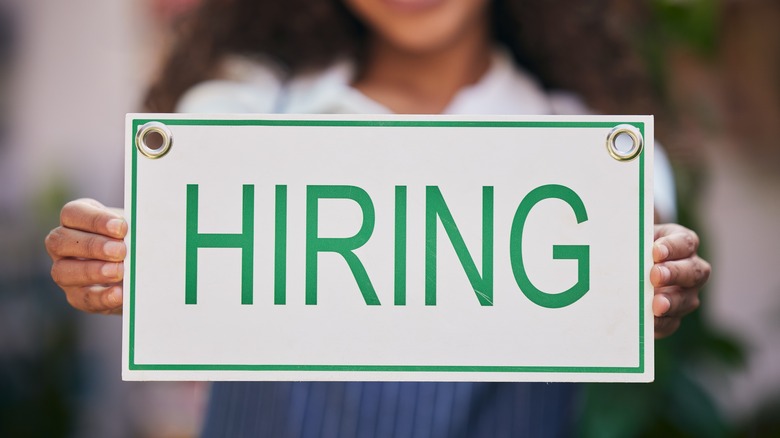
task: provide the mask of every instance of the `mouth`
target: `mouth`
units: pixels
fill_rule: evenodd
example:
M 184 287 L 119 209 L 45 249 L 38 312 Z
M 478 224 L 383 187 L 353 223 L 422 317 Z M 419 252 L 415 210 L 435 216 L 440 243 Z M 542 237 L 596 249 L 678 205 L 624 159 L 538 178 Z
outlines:
M 412 12 L 425 10 L 434 8 L 444 3 L 447 0 L 382 0 L 382 2 L 393 9 L 405 12 Z

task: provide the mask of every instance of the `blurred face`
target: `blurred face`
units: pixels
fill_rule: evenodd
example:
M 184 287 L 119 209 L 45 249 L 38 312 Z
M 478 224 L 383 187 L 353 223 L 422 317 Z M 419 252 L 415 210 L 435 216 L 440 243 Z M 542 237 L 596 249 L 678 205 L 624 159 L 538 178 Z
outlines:
M 344 0 L 347 6 L 381 40 L 399 50 L 416 53 L 422 53 L 443 48 L 457 40 L 459 36 L 478 26 L 487 26 L 487 15 L 488 0 Z

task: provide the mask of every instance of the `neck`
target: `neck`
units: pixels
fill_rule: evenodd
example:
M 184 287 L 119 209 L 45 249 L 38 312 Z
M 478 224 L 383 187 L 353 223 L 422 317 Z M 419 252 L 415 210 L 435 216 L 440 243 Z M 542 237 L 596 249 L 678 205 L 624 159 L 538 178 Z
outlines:
M 360 74 L 354 83 L 355 87 L 367 96 L 396 113 L 440 114 L 463 87 L 476 83 L 485 73 L 489 67 L 491 55 L 491 44 L 486 25 L 482 26 L 477 25 L 459 35 L 455 41 L 432 50 L 417 52 L 406 51 L 379 38 L 374 38 L 369 49 L 370 55 Z

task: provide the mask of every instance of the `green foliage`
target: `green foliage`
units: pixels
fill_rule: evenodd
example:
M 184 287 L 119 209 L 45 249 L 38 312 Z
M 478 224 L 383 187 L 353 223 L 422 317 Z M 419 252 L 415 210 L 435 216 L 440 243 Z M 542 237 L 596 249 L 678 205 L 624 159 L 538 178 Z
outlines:
M 645 60 L 655 89 L 662 98 L 667 97 L 666 88 L 666 76 L 668 72 L 667 58 L 672 49 L 685 47 L 704 59 L 714 58 L 718 50 L 721 0 L 651 0 L 650 5 L 651 16 L 648 25 L 637 34 L 637 48 Z M 667 107 L 666 111 L 674 112 L 677 108 Z
M 656 36 L 663 45 L 683 43 L 696 50 L 703 55 L 713 55 L 717 47 L 718 26 L 721 0 L 654 0 L 652 4 L 657 25 Z
M 53 171 L 53 174 L 49 176 L 49 182 L 41 193 L 34 197 L 32 208 L 32 212 L 34 215 L 34 224 L 37 230 L 42 231 L 46 231 L 56 227 L 59 223 L 59 212 L 63 205 L 74 198 L 73 190 L 71 189 L 71 185 L 65 178 Z

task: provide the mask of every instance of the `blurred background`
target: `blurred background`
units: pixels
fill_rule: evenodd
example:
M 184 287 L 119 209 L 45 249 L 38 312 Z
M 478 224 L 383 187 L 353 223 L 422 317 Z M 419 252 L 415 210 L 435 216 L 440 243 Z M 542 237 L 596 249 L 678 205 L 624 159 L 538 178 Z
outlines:
M 57 222 L 59 208 L 70 198 L 93 197 L 108 205 L 122 205 L 124 113 L 140 110 L 141 96 L 169 42 L 172 25 L 198 0 L 0 0 L 0 437 L 190 437 L 198 434 L 208 387 L 197 383 L 128 383 L 120 380 L 121 318 L 80 314 L 72 310 L 49 278 L 50 262 L 43 248 L 43 238 Z M 780 231 L 780 15 L 780 2 L 773 0 L 648 0 L 635 38 L 664 102 L 664 142 L 673 161 L 679 186 L 679 221 L 701 233 L 705 257 L 713 263 L 713 275 L 703 295 L 703 305 L 671 339 L 658 341 L 657 382 L 650 385 L 591 385 L 586 388 L 580 424 L 582 436 L 780 436 Z

